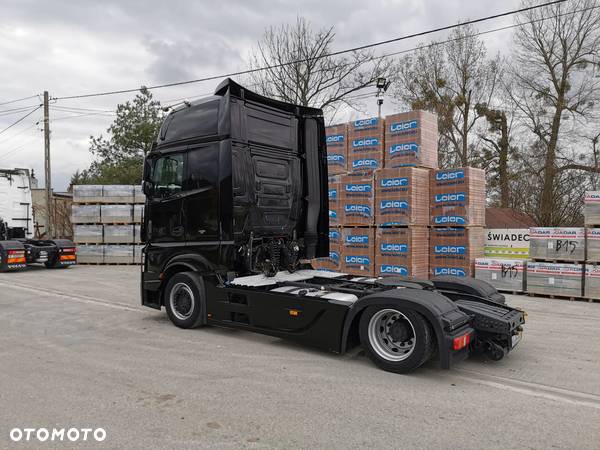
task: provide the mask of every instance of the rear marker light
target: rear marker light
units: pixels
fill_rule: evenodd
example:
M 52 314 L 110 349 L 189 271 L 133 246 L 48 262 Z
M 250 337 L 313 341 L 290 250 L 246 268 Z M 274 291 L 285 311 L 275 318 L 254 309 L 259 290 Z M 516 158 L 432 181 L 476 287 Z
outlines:
M 467 333 L 467 334 L 457 337 L 453 339 L 453 350 L 457 351 L 468 346 L 470 344 L 471 338 L 471 333 Z

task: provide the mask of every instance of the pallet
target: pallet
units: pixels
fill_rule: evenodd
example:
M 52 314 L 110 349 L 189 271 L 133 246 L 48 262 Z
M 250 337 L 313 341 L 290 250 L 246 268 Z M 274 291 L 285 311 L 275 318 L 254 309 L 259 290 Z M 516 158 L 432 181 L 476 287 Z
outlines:
M 535 293 L 527 292 L 527 295 L 531 297 L 546 298 L 563 300 L 574 301 L 583 301 L 591 303 L 600 302 L 600 299 L 581 296 L 574 296 L 558 295 L 552 294 L 554 295 L 547 294 Z
M 576 260 L 555 259 L 533 258 L 529 258 L 530 261 L 535 262 L 545 263 L 562 264 L 580 264 L 580 265 L 584 264 L 584 261 Z

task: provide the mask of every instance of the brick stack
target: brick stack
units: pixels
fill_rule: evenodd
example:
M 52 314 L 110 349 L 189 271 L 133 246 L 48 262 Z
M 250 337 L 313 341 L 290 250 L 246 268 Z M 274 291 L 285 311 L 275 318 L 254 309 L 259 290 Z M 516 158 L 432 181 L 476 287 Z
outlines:
M 468 167 L 453 169 L 433 170 L 430 175 L 430 224 L 432 228 L 430 236 L 430 271 L 433 276 L 444 275 L 467 276 L 473 276 L 475 259 L 483 257 L 485 216 L 485 174 L 484 170 Z
M 127 185 L 76 185 L 73 189 L 73 196 L 72 217 L 74 240 L 78 249 L 78 262 L 84 264 L 135 264 L 141 262 L 141 245 L 140 226 L 142 219 L 145 197 L 140 187 Z
M 331 239 L 331 256 L 314 261 L 314 266 L 322 269 L 339 270 L 352 274 L 365 276 L 396 275 L 422 278 L 447 273 L 465 276 L 471 275 L 474 258 L 483 254 L 483 230 L 485 214 L 485 180 L 483 171 L 471 168 L 454 169 L 450 171 L 438 171 L 438 128 L 436 115 L 421 110 L 391 115 L 385 118 L 368 118 L 326 128 L 329 171 L 329 208 L 330 226 L 340 230 L 341 244 Z M 344 150 L 347 171 L 342 174 Z M 430 243 L 430 232 L 435 239 L 435 245 Z M 443 182 L 435 183 L 437 173 Z
M 591 299 L 600 299 L 600 191 L 589 191 L 585 193 L 584 202 L 584 218 L 586 229 L 586 258 L 584 284 L 584 297 Z
M 327 159 L 328 167 L 328 174 L 331 175 L 343 174 L 347 172 L 347 125 L 344 124 L 327 127 L 326 131 Z
M 385 142 L 385 168 L 416 166 L 434 169 L 438 168 L 438 132 L 437 115 L 424 111 L 412 111 L 401 113 L 386 117 Z
M 538 227 L 530 228 L 530 259 L 527 263 L 527 270 L 526 289 L 529 293 L 555 296 L 565 296 L 571 298 L 583 296 L 583 281 L 585 269 L 586 235 L 585 228 Z
M 366 119 L 357 120 L 348 124 L 348 173 L 362 175 L 367 174 L 372 175 L 374 171 L 384 167 L 384 158 L 383 154 L 384 142 L 384 119 L 374 117 Z

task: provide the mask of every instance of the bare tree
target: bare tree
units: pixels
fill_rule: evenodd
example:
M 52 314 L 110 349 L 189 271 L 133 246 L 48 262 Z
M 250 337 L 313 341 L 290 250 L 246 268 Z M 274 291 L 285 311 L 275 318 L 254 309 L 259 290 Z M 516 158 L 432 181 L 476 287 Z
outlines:
M 481 158 L 479 166 L 485 170 L 488 177 L 488 188 L 496 192 L 499 199 L 496 203 L 499 207 L 506 208 L 510 207 L 511 189 L 511 182 L 518 173 L 515 166 L 520 162 L 519 148 L 514 143 L 512 138 L 514 121 L 514 111 L 506 107 L 491 108 L 484 104 L 478 104 L 475 109 L 478 115 L 485 117 L 488 127 L 481 129 L 478 135 L 482 142 Z
M 440 137 L 440 154 L 443 165 L 469 165 L 478 159 L 478 151 L 475 133 L 477 123 L 482 116 L 475 107 L 479 104 L 489 105 L 493 99 L 501 72 L 501 60 L 499 56 L 488 58 L 485 44 L 477 35 L 476 29 L 468 24 L 454 29 L 448 40 L 443 43 L 433 43 L 421 46 L 416 52 L 400 59 L 397 66 L 398 79 L 393 92 L 394 97 L 409 108 L 429 110 L 438 114 Z
M 356 51 L 344 55 L 330 56 L 335 36 L 333 27 L 313 31 L 310 23 L 303 17 L 298 17 L 294 25 L 283 25 L 267 28 L 252 54 L 249 63 L 251 69 L 267 67 L 267 69 L 254 72 L 250 76 L 250 80 L 256 90 L 265 95 L 300 105 L 324 108 L 334 108 L 343 103 L 353 107 L 355 103 L 352 94 L 374 84 L 377 78 L 389 76 L 390 63 L 385 58 L 376 58 L 371 51 Z
M 517 20 L 520 25 L 515 34 L 516 46 L 512 71 L 513 83 L 511 93 L 514 102 L 524 117 L 522 122 L 538 141 L 536 157 L 541 164 L 538 170 L 541 181 L 537 205 L 537 216 L 541 225 L 548 226 L 564 223 L 564 215 L 559 212 L 557 201 L 560 193 L 564 194 L 565 182 L 573 180 L 580 182 L 581 177 L 564 173 L 573 170 L 592 172 L 599 172 L 598 167 L 579 163 L 567 152 L 569 148 L 563 123 L 567 117 L 583 126 L 591 119 L 595 102 L 598 101 L 600 82 L 596 76 L 600 46 L 600 13 L 594 0 L 572 0 L 568 2 L 524 12 Z M 524 0 L 523 5 L 527 6 L 540 3 L 536 0 Z

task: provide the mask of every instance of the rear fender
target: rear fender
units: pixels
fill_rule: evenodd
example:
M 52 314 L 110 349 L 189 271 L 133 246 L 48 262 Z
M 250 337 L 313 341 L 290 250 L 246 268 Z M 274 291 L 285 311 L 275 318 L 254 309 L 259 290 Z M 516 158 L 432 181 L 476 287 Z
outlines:
M 439 293 L 430 291 L 409 289 L 393 289 L 388 291 L 367 296 L 356 302 L 349 311 L 345 321 L 342 333 L 341 352 L 345 352 L 352 327 L 356 325 L 366 307 L 378 305 L 396 305 L 400 307 L 409 308 L 423 315 L 430 324 L 435 334 L 440 361 L 442 368 L 449 368 L 451 359 L 449 337 L 458 329 L 468 324 L 470 318 L 457 307 L 454 302 Z
M 8 251 L 21 251 L 25 252 L 25 247 L 22 242 L 16 241 L 11 241 L 7 240 L 5 241 L 0 241 L 0 271 L 18 270 L 26 267 L 26 262 L 13 263 L 9 264 L 8 258 Z

